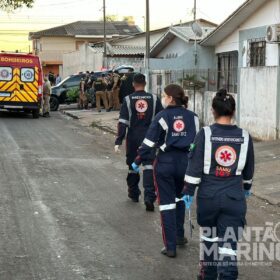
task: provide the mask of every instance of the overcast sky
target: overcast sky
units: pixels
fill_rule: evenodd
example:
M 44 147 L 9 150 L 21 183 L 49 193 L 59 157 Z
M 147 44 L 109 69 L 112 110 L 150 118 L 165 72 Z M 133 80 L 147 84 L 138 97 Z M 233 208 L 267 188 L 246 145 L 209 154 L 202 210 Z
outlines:
M 102 10 L 103 0 L 35 0 L 35 6 L 31 9 L 24 8 L 8 15 L 4 12 L 0 12 L 0 42 L 1 50 L 11 50 L 20 49 L 27 52 L 30 44 L 27 40 L 27 36 L 28 32 L 41 30 L 79 20 L 99 20 L 102 16 Z M 193 0 L 150 0 L 150 6 L 151 28 L 154 29 L 163 27 L 183 21 L 187 21 L 192 19 Z M 206 19 L 216 23 L 220 23 L 239 6 L 245 1 L 243 0 L 197 0 L 197 17 Z M 118 15 L 120 20 L 124 16 L 133 16 L 139 26 L 143 29 L 144 25 L 145 6 L 146 0 L 106 0 L 107 14 L 111 14 Z

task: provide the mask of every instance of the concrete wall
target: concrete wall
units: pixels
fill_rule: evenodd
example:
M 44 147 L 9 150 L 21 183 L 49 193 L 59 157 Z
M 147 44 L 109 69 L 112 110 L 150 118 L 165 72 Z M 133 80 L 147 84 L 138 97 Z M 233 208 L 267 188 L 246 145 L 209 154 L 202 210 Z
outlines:
M 87 46 L 88 45 L 82 45 L 79 50 L 74 52 L 68 53 L 63 55 L 63 77 L 82 71 L 88 71 L 101 70 L 103 60 L 103 56 L 102 53 L 98 54 L 93 52 L 92 48 Z
M 277 92 L 278 67 L 259 67 L 257 68 L 241 68 L 240 77 L 240 125 L 251 133 L 255 137 L 264 140 L 276 139 L 276 130 L 277 126 L 276 121 L 276 113 L 279 108 L 277 108 Z
M 109 68 L 113 68 L 117 66 L 124 65 L 129 65 L 134 67 L 135 71 L 139 72 L 142 71 L 142 70 L 144 66 L 144 58 L 124 57 L 108 57 L 108 66 Z

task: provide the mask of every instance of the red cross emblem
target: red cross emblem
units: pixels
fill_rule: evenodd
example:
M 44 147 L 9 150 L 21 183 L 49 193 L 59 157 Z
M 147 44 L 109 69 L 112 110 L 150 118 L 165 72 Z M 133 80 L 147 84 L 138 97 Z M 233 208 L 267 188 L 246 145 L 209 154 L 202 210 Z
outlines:
M 236 152 L 232 147 L 228 146 L 221 146 L 223 147 L 218 148 L 215 154 L 215 158 L 217 162 L 220 166 L 228 167 L 231 166 L 235 163 L 236 159 Z

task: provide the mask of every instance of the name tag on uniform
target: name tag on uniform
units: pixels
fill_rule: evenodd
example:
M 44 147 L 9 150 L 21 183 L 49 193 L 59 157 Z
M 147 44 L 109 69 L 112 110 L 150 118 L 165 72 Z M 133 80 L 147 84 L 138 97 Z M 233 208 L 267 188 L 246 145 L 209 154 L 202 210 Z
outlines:
M 222 143 L 239 144 L 243 144 L 244 142 L 244 137 L 240 137 L 226 136 L 228 137 L 222 136 L 211 136 L 211 142 L 214 143 Z

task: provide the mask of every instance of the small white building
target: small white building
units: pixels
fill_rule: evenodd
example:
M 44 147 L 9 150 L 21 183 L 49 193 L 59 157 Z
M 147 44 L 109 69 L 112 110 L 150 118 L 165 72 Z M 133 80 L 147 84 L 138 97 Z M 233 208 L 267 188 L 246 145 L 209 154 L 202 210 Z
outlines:
M 214 48 L 218 73 L 217 81 L 219 87 L 226 87 L 228 91 L 236 94 L 238 108 L 237 113 L 237 120 L 240 126 L 248 130 L 254 137 L 265 140 L 276 139 L 280 137 L 279 133 L 280 121 L 280 82 L 279 55 L 280 31 L 280 1 L 276 0 L 248 0 L 242 5 L 200 43 L 201 46 Z

